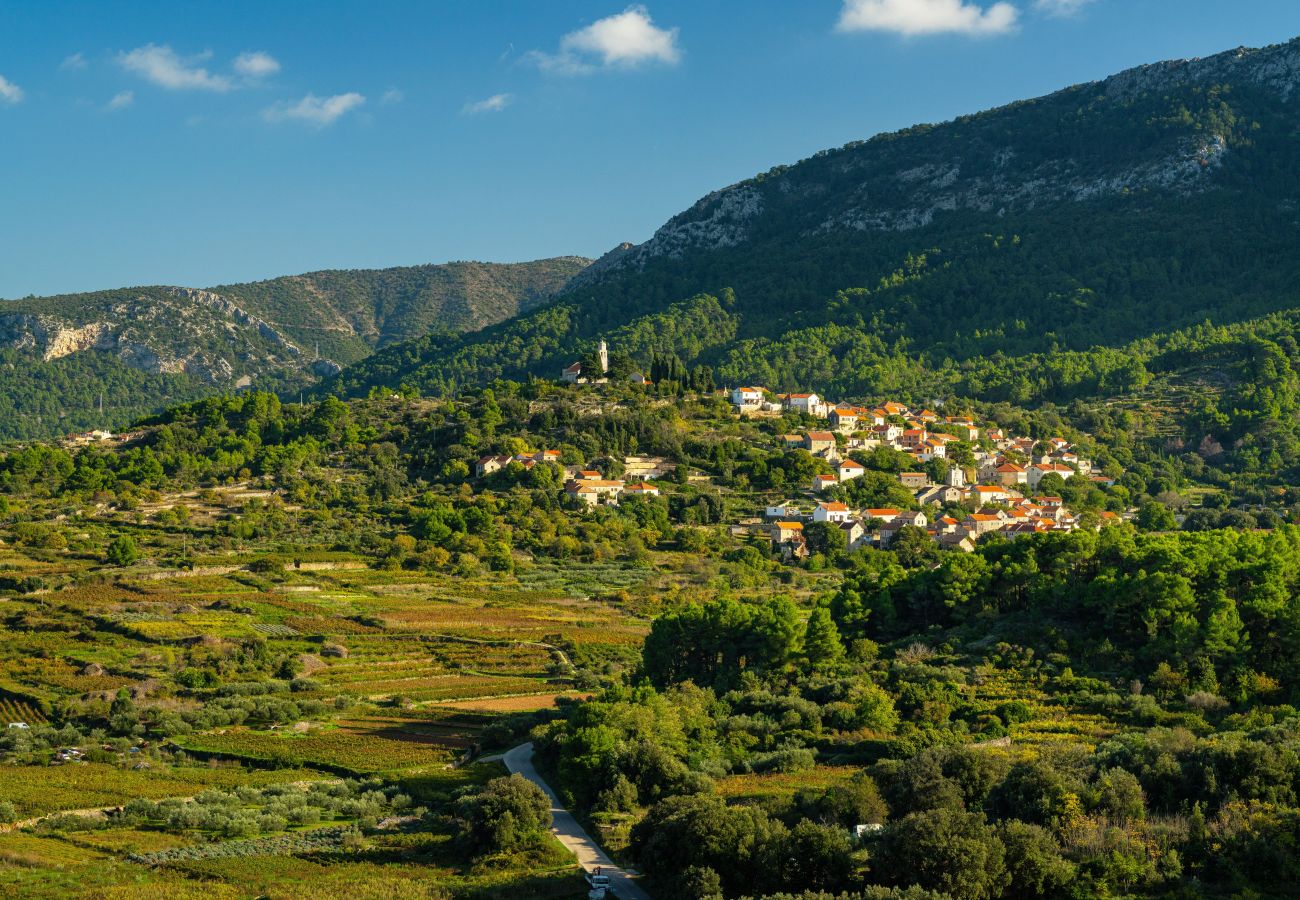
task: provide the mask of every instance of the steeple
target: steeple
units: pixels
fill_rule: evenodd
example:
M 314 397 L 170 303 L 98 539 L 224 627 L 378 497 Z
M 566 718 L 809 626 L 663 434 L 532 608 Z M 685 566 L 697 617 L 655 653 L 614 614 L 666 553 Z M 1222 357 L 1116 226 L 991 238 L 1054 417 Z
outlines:
M 598 355 L 600 368 L 600 372 L 596 374 L 598 377 L 609 372 L 609 361 L 607 345 L 605 341 L 601 340 L 599 346 Z

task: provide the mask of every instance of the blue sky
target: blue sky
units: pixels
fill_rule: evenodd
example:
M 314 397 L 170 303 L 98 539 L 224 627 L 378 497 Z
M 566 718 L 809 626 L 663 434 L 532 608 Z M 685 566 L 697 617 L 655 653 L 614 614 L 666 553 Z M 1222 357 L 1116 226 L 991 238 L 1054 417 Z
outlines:
M 1300 1 L 1280 0 L 647 0 L 646 4 L 483 0 L 431 2 L 83 2 L 0 0 L 0 298 L 162 282 L 202 286 L 326 268 L 371 267 L 464 259 L 511 261 L 563 254 L 598 255 L 622 240 L 639 241 L 704 193 L 813 152 L 919 122 L 936 121 L 1098 77 L 1144 62 L 1284 41 L 1300 34 Z

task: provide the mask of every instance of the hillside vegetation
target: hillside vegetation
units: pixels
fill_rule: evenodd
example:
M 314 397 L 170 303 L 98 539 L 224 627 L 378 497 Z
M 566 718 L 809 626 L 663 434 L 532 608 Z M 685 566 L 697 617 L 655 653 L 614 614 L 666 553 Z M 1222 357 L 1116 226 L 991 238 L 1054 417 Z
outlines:
M 679 353 L 687 364 L 709 363 L 724 382 L 758 381 L 782 391 L 813 382 L 845 392 L 915 391 L 939 397 L 952 381 L 993 362 L 1031 374 L 1046 357 L 1110 347 L 1127 353 L 1134 343 L 1205 323 L 1229 324 L 1299 307 L 1300 151 L 1295 115 L 1300 77 L 1300 41 L 1282 46 L 1142 69 L 937 126 L 923 126 L 828 151 L 710 195 L 668 223 L 646 244 L 620 247 L 583 274 L 555 305 L 467 336 L 433 335 L 391 347 L 328 381 L 323 389 L 352 395 L 382 384 L 444 393 L 499 377 L 551 376 L 607 336 L 644 364 L 651 351 Z M 971 378 L 966 386 L 976 397 L 1034 402 L 1128 390 L 1142 377 L 1133 369 L 1104 383 L 1065 386 L 1031 377 L 1011 388 L 997 378 Z
M 478 329 L 542 305 L 589 262 L 574 256 L 517 264 L 464 262 L 378 270 L 326 271 L 204 290 L 155 286 L 11 301 L 0 304 L 0 438 L 47 437 L 93 427 L 117 427 L 166 405 L 243 387 L 294 392 L 385 345 L 433 332 L 448 335 Z M 97 408 L 103 394 L 104 414 Z

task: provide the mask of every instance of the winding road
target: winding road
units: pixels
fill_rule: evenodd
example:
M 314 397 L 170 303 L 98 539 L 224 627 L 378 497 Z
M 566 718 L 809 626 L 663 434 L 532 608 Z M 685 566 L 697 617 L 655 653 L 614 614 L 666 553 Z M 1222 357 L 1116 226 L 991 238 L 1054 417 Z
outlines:
M 651 900 L 650 895 L 637 883 L 635 874 L 618 867 L 584 830 L 570 812 L 562 806 L 556 794 L 536 770 L 533 763 L 533 744 L 529 742 L 516 747 L 504 754 L 502 758 L 508 770 L 521 775 L 538 786 L 550 798 L 553 821 L 553 832 L 562 845 L 573 853 L 584 870 L 590 872 L 599 867 L 602 874 L 610 876 L 610 890 L 621 900 Z

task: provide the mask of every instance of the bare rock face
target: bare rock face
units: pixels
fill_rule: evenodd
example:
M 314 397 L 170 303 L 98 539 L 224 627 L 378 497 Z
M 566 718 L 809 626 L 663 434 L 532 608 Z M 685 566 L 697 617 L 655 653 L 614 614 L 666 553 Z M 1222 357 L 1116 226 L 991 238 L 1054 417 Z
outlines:
M 105 322 L 93 322 L 83 327 L 77 328 L 61 328 L 57 327 L 48 333 L 42 358 L 46 362 L 75 353 L 93 349 L 100 350 L 114 349 L 116 339 L 110 324 Z
M 237 389 L 252 384 L 252 375 L 260 371 L 298 367 L 303 351 L 271 325 L 216 292 L 180 287 L 149 288 L 99 308 L 70 309 L 67 313 L 0 312 L 0 347 L 31 352 L 47 362 L 90 351 L 111 353 L 131 367 L 152 373 L 189 375 L 213 386 Z

